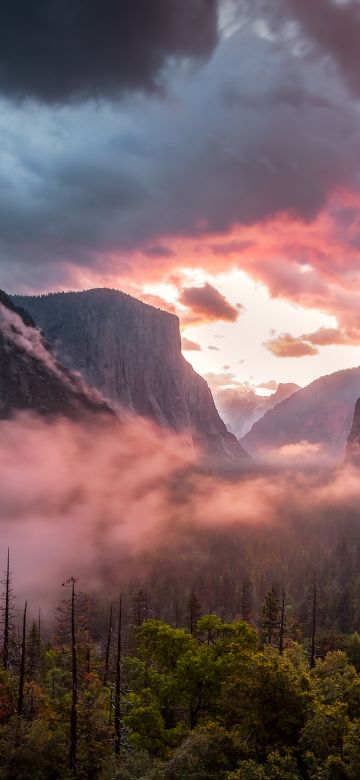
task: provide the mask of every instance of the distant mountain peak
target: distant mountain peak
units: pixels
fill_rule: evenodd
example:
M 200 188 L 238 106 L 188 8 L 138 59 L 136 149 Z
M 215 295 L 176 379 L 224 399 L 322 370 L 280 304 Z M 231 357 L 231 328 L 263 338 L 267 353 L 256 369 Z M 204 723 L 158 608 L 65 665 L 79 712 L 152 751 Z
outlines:
M 251 429 L 254 424 L 264 416 L 267 412 L 283 400 L 299 390 L 299 386 L 293 383 L 281 383 L 273 394 L 266 396 L 257 395 L 251 387 L 245 389 L 241 388 L 221 389 L 216 392 L 215 397 L 215 401 L 220 414 L 231 431 L 240 439 L 246 435 Z
M 323 376 L 293 394 L 279 403 L 259 420 L 242 440 L 243 445 L 253 456 L 261 459 L 289 445 L 309 444 L 318 446 L 324 454 L 333 457 L 341 457 L 351 428 L 355 403 L 360 395 L 360 367 L 354 367 Z

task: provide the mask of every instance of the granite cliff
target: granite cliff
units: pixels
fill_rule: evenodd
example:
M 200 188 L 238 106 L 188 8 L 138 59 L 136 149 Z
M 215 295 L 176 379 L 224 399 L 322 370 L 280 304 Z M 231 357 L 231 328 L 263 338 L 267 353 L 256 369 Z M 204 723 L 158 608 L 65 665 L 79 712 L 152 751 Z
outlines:
M 24 309 L 15 306 L 4 292 L 0 290 L 0 419 L 6 419 L 18 411 L 32 411 L 42 415 L 56 415 L 60 414 L 76 419 L 85 414 L 96 412 L 109 414 L 110 410 L 99 396 L 99 398 L 78 378 L 56 360 L 44 341 L 31 316 Z
M 199 376 L 181 354 L 181 343 L 178 318 L 172 314 L 155 308 L 119 291 L 107 289 L 95 289 L 82 292 L 57 293 L 40 296 L 14 296 L 13 302 L 26 308 L 34 318 L 60 359 L 70 368 L 81 372 L 89 384 L 103 393 L 112 403 L 141 415 L 152 418 L 158 423 L 179 432 L 186 431 L 191 432 L 196 443 L 206 446 L 207 450 L 246 462 L 248 458 L 235 437 L 228 432 L 216 409 L 211 392 L 204 379 Z

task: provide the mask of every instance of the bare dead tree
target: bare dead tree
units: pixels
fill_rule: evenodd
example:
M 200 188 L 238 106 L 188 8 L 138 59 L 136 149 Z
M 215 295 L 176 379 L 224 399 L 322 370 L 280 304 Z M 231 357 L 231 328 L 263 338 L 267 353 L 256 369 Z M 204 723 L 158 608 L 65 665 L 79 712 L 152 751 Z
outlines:
M 2 583 L 4 587 L 2 598 L 3 603 L 1 607 L 3 631 L 2 656 L 2 664 L 5 671 L 9 670 L 10 660 L 10 639 L 13 626 L 13 601 L 12 582 L 10 568 L 10 552 L 8 547 L 7 554 L 7 562 L 4 580 Z
M 113 605 L 111 602 L 110 606 L 109 619 L 107 635 L 105 653 L 104 671 L 103 682 L 104 687 L 107 684 L 109 671 L 109 664 L 111 644 L 113 628 Z
M 115 729 L 115 735 L 114 750 L 116 755 L 120 754 L 121 742 L 121 672 L 122 650 L 122 593 L 119 600 L 117 642 L 116 663 L 115 694 L 115 717 L 114 721 Z
M 20 718 L 23 713 L 24 691 L 25 672 L 26 652 L 26 628 L 27 606 L 27 602 L 26 600 L 23 615 L 23 624 L 22 635 L 21 650 L 20 663 L 19 686 L 18 693 L 17 714 Z
M 70 599 L 64 602 L 60 611 L 65 618 L 65 623 L 69 622 L 70 645 L 71 659 L 71 698 L 70 721 L 69 767 L 71 774 L 76 776 L 77 770 L 77 725 L 78 715 L 77 711 L 78 689 L 78 670 L 77 647 L 76 616 L 76 600 L 77 594 L 75 589 L 76 579 L 71 576 L 67 581 L 63 583 L 63 587 L 70 587 Z
M 285 617 L 285 593 L 283 590 L 282 594 L 282 598 L 281 611 L 280 619 L 279 640 L 279 652 L 281 656 L 283 654 L 284 642 Z
M 310 668 L 314 668 L 315 664 L 316 656 L 316 627 L 317 597 L 317 593 L 316 580 L 314 577 L 313 586 L 313 596 L 312 613 L 311 636 L 310 662 Z

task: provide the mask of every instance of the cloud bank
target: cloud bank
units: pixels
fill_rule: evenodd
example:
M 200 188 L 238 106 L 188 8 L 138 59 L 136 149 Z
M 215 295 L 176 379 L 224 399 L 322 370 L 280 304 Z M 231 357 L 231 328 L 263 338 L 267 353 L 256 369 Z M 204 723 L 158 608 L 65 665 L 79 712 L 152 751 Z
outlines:
M 132 416 L 117 427 L 103 420 L 87 427 L 60 419 L 50 422 L 28 415 L 20 415 L 16 419 L 0 422 L 0 523 L 3 554 L 10 545 L 17 591 L 27 591 L 33 603 L 42 602 L 68 576 L 79 576 L 85 588 L 103 592 L 113 588 L 137 571 L 151 556 L 180 546 L 192 533 L 247 527 L 261 528 L 265 524 L 293 522 L 297 513 L 339 509 L 344 505 L 357 507 L 360 497 L 360 484 L 357 471 L 350 466 L 327 473 L 314 470 L 313 463 L 319 453 L 305 442 L 281 455 L 283 469 L 274 474 L 251 474 L 236 480 L 229 480 L 199 471 L 197 455 L 187 439 L 176 436 Z M 304 454 L 309 470 L 301 470 Z
M 0 92 L 13 98 L 35 98 L 46 103 L 65 102 L 93 97 L 100 98 L 117 96 L 125 90 L 143 89 L 150 92 L 159 89 L 161 82 L 161 73 L 170 58 L 204 58 L 210 55 L 217 42 L 217 0 L 154 0 L 150 3 L 146 0 L 87 0 L 86 4 L 78 0 L 58 0 L 52 4 L 45 0 L 5 0 L 2 6 L 0 37 Z

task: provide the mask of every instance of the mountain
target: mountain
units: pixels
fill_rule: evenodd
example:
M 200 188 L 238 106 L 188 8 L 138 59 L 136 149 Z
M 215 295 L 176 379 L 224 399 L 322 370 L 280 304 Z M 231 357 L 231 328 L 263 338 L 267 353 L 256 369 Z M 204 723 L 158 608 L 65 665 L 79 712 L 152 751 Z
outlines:
M 346 447 L 346 460 L 356 462 L 358 466 L 360 463 L 360 397 L 356 402 L 354 414 L 351 428 Z
M 360 366 L 321 377 L 277 405 L 274 409 L 267 412 L 262 419 L 255 423 L 252 429 L 241 441 L 246 450 L 252 455 L 262 459 L 267 458 L 289 445 L 302 445 L 305 450 L 308 445 L 314 453 L 318 452 L 331 457 L 339 457 L 343 452 L 352 424 L 355 403 L 360 395 Z M 284 450 L 285 454 L 291 450 Z M 296 451 L 293 446 L 292 451 Z
M 70 368 L 81 372 L 89 384 L 103 393 L 113 403 L 144 416 L 152 418 L 158 423 L 179 432 L 190 431 L 196 443 L 206 446 L 207 450 L 246 462 L 249 458 L 233 435 L 228 432 L 216 409 L 211 392 L 204 379 L 199 376 L 181 354 L 181 343 L 178 318 L 172 314 L 155 308 L 117 290 L 95 289 L 82 292 L 58 293 L 39 296 L 13 296 L 13 302 L 26 308 L 39 325 L 61 361 Z
M 50 352 L 32 318 L 24 309 L 15 306 L 4 292 L 0 290 L 0 419 L 6 419 L 17 411 L 26 410 L 48 415 L 62 414 L 68 417 L 77 418 L 85 413 L 100 412 L 110 413 L 110 409 L 77 377 L 59 363 Z
M 225 388 L 214 392 L 214 399 L 218 410 L 227 427 L 240 439 L 246 435 L 251 429 L 254 424 L 279 403 L 300 389 L 298 385 L 291 383 L 280 383 L 276 392 L 266 397 L 257 395 L 253 389 L 232 388 L 230 389 Z

